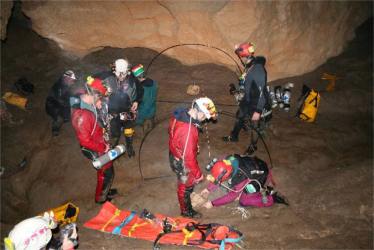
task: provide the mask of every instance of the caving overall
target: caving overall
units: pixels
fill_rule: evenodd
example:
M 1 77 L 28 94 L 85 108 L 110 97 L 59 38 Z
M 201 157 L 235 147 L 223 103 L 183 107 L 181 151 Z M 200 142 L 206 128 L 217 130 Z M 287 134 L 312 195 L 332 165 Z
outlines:
M 118 145 L 122 130 L 125 136 L 126 146 L 126 150 L 129 157 L 133 157 L 135 154 L 133 147 L 133 139 L 134 129 L 137 112 L 131 112 L 130 110 L 133 103 L 136 102 L 141 103 L 142 94 L 142 88 L 137 85 L 135 79 L 132 75 L 128 75 L 123 81 L 119 82 L 115 75 L 112 74 L 104 80 L 107 84 L 108 83 L 112 92 L 107 101 L 108 103 L 108 111 L 111 116 L 110 125 L 110 131 L 111 137 L 113 141 L 112 146 Z
M 252 129 L 252 127 L 261 131 L 265 128 L 266 124 L 271 118 L 271 101 L 267 86 L 267 73 L 262 61 L 256 57 L 253 62 L 246 67 L 246 71 L 242 80 L 242 86 L 244 93 L 243 97 L 239 103 L 239 108 L 236 114 L 236 121 L 230 136 L 222 138 L 226 141 L 238 141 L 239 133 L 242 128 Z M 251 143 L 248 148 L 247 151 L 255 150 L 258 137 L 256 138 L 252 135 Z M 251 121 L 251 116 L 256 112 L 261 114 L 260 120 L 255 122 Z M 249 123 L 251 127 L 247 127 Z
M 136 124 L 139 125 L 143 125 L 144 131 L 148 131 L 153 127 L 155 122 L 154 120 L 156 112 L 156 104 L 158 88 L 158 85 L 156 81 L 149 78 L 147 78 L 140 83 L 142 86 L 144 90 L 142 101 L 139 106 L 138 109 L 138 114 L 136 120 Z M 151 125 L 147 127 L 147 125 L 150 121 Z
M 217 189 L 220 184 L 228 190 L 226 194 L 211 201 L 213 206 L 220 206 L 225 205 L 239 198 L 239 204 L 244 207 L 250 206 L 261 207 L 267 207 L 271 206 L 275 203 L 282 203 L 288 205 L 287 201 L 279 194 L 274 189 L 275 184 L 271 172 L 264 161 L 256 157 L 242 156 L 236 154 L 228 156 L 224 160 L 232 166 L 233 170 L 229 178 L 225 184 L 209 183 L 208 190 L 212 192 Z
M 45 106 L 46 112 L 52 119 L 52 135 L 57 136 L 61 127 L 64 122 L 70 121 L 70 108 L 69 99 L 70 95 L 69 86 L 65 80 L 62 76 L 53 86 L 49 92 L 46 101 Z
M 85 104 L 82 101 L 81 107 L 77 109 L 73 109 L 72 116 L 72 124 L 80 144 L 83 155 L 89 159 L 92 160 L 105 153 L 106 143 L 104 139 L 103 130 L 95 115 L 92 111 L 92 106 Z M 105 164 L 102 168 L 97 170 L 97 182 L 95 196 L 95 202 L 100 203 L 105 202 L 108 198 L 108 194 L 110 190 L 114 177 L 114 171 L 112 161 L 108 162 L 110 163 Z
M 190 195 L 193 191 L 195 185 L 202 180 L 203 176 L 197 161 L 198 143 L 198 121 L 191 119 L 186 110 L 181 108 L 174 111 L 173 115 L 169 122 L 169 156 L 171 169 L 176 173 L 178 180 L 177 194 L 181 212 L 181 215 L 187 217 L 200 217 L 201 215 L 192 208 L 191 199 Z M 189 142 L 186 144 L 186 139 Z

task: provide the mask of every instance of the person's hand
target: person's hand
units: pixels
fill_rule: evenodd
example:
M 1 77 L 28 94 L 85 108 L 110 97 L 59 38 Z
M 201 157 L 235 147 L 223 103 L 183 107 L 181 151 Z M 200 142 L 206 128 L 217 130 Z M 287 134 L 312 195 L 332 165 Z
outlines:
M 71 241 L 67 239 L 64 239 L 63 243 L 61 247 L 62 250 L 74 250 L 75 248 L 74 243 Z
M 253 121 L 258 121 L 260 118 L 260 113 L 256 112 L 254 112 L 251 119 Z
M 138 102 L 133 102 L 131 109 L 132 112 L 135 112 L 137 110 L 138 106 Z
M 200 194 L 204 199 L 207 199 L 209 194 L 210 193 L 208 189 L 206 189 L 206 188 L 202 190 Z
M 207 209 L 211 209 L 213 206 L 212 202 L 210 201 L 208 201 L 204 203 L 203 206 L 204 207 Z

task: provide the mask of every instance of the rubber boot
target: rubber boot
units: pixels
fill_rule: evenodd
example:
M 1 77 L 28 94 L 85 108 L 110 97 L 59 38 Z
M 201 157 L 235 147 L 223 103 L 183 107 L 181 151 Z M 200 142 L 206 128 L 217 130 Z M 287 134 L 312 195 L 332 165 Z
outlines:
M 109 190 L 107 194 L 107 198 L 112 199 L 116 196 L 118 195 L 118 190 L 116 188 L 113 188 L 109 189 Z
M 192 191 L 193 193 L 193 187 L 189 187 L 191 188 L 186 188 L 184 194 L 184 198 L 185 210 L 181 212 L 181 214 L 183 217 L 196 218 L 198 219 L 202 217 L 202 214 L 198 212 L 193 209 L 191 201 L 191 196 L 190 198 Z
M 131 136 L 132 137 L 125 136 L 126 146 L 126 151 L 129 157 L 130 158 L 134 156 L 135 156 L 135 152 L 133 148 L 133 137 Z
M 113 199 L 115 195 L 113 196 L 109 196 L 109 192 L 113 193 L 117 191 L 113 189 L 112 190 L 111 192 L 111 187 L 113 182 L 114 176 L 114 169 L 111 161 L 105 165 L 104 164 L 103 168 L 97 171 L 97 182 L 95 198 L 95 202 L 99 204 L 102 204 Z

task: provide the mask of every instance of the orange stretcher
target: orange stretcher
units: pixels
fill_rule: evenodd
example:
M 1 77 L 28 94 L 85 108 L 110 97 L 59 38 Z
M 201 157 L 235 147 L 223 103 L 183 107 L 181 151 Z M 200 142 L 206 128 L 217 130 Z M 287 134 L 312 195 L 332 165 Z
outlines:
M 160 249 L 159 244 L 167 244 L 193 246 L 206 249 L 211 249 L 230 250 L 235 244 L 240 242 L 243 236 L 241 232 L 231 227 L 215 223 L 207 224 L 200 224 L 193 219 L 181 217 L 170 217 L 160 214 L 152 214 L 145 210 L 139 215 L 135 211 L 120 210 L 110 202 L 105 202 L 100 211 L 96 216 L 85 223 L 84 226 L 91 229 L 122 236 L 146 240 L 154 242 L 154 249 Z

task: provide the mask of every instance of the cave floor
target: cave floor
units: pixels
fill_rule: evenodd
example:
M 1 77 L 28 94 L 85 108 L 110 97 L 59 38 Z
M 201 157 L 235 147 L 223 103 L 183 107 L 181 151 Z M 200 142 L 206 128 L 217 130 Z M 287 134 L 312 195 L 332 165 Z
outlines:
M 235 227 L 244 234 L 245 249 L 373 249 L 372 102 L 372 26 L 367 24 L 357 31 L 357 36 L 341 55 L 331 59 L 312 72 L 302 75 L 270 82 L 271 87 L 293 81 L 291 109 L 288 113 L 276 107 L 265 139 L 272 161 L 274 177 L 279 191 L 290 201 L 290 207 L 277 204 L 269 208 L 247 208 L 248 218 L 235 213 L 237 202 L 224 207 L 209 209 L 198 208 L 203 214 L 202 222 L 224 223 Z M 77 58 L 64 52 L 53 42 L 43 39 L 31 31 L 27 23 L 14 17 L 9 26 L 7 40 L 1 44 L 1 83 L 2 93 L 12 89 L 12 85 L 19 77 L 24 76 L 35 85 L 35 93 L 28 97 L 33 107 L 25 112 L 8 104 L 8 110 L 13 117 L 12 121 L 6 120 L 1 123 L 1 165 L 5 170 L 1 180 L 1 237 L 5 236 L 14 225 L 21 220 L 62 204 L 70 200 L 81 209 L 78 221 L 80 249 L 152 249 L 151 242 L 115 236 L 84 228 L 84 222 L 96 215 L 101 207 L 94 203 L 96 172 L 82 154 L 70 123 L 65 123 L 58 137 L 51 137 L 49 117 L 44 113 L 44 101 L 49 88 L 64 70 L 73 68 L 81 79 L 85 76 L 108 68 L 114 59 L 126 56 L 132 62 L 147 65 L 158 54 L 153 50 L 139 48 L 118 49 L 106 47 L 83 58 Z M 135 158 L 120 157 L 114 164 L 116 173 L 114 184 L 121 194 L 112 201 L 118 208 L 139 211 L 145 208 L 154 213 L 161 213 L 171 216 L 178 216 L 179 212 L 176 194 L 176 179 L 170 169 L 168 161 L 167 128 L 169 115 L 176 106 L 187 105 L 193 98 L 185 93 L 188 84 L 195 83 L 202 87 L 203 93 L 215 101 L 219 110 L 234 114 L 236 110 L 234 99 L 228 94 L 228 84 L 236 82 L 235 67 L 226 67 L 213 64 L 187 66 L 165 54 L 159 56 L 153 63 L 147 74 L 159 83 L 157 125 L 145 139 L 141 152 L 138 151 L 144 134 L 141 127 L 136 127 L 135 144 L 138 153 Z M 249 141 L 248 133 L 242 132 L 239 143 L 229 144 L 222 141 L 221 137 L 228 134 L 234 123 L 233 117 L 221 115 L 217 123 L 208 125 L 211 156 L 220 156 L 232 153 L 243 153 Z M 321 105 L 316 123 L 305 123 L 294 116 L 298 106 L 297 102 L 303 83 L 321 91 Z M 199 162 L 202 169 L 209 161 L 207 137 L 201 134 Z M 320 79 L 323 72 L 335 74 L 340 77 L 333 92 L 325 92 L 327 82 Z M 261 141 L 256 155 L 270 164 L 270 160 L 264 145 Z M 199 192 L 207 185 L 204 181 L 195 188 Z M 182 249 L 186 247 L 162 246 L 162 249 Z M 141 182 L 139 165 L 146 180 Z M 26 166 L 18 166 L 24 158 L 27 162 Z

